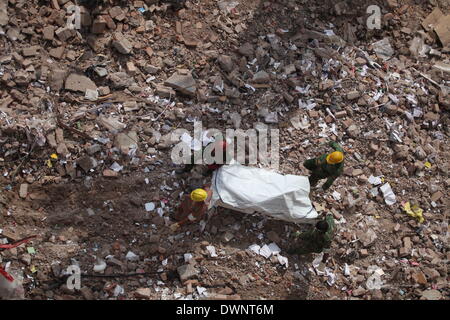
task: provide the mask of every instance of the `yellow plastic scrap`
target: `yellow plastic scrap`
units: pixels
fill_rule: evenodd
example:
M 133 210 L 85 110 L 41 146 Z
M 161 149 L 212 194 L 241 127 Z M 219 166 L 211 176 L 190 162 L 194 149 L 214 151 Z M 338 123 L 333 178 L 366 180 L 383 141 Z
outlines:
M 419 224 L 420 223 L 423 223 L 425 219 L 424 220 L 423 213 L 423 209 L 422 209 L 416 205 L 413 205 L 411 208 L 410 202 L 407 202 L 403 204 L 403 208 L 406 213 L 412 217 L 418 219 Z
M 54 160 L 58 159 L 58 155 L 56 153 L 52 153 L 50 157 L 52 159 L 56 159 Z
M 50 159 L 49 158 L 46 162 L 47 166 L 50 168 L 54 167 L 53 166 L 53 165 Z
M 427 161 L 427 162 L 424 163 L 425 167 L 429 169 L 432 167 L 431 163 Z

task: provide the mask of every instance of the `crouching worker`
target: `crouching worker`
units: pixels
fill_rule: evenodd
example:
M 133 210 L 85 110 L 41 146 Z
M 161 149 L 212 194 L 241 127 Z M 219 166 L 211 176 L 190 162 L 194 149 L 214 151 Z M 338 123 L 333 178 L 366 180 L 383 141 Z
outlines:
M 324 179 L 328 179 L 322 186 L 323 190 L 327 190 L 332 184 L 337 177 L 341 175 L 343 171 L 344 161 L 343 149 L 341 147 L 338 143 L 331 141 L 329 146 L 333 148 L 335 151 L 329 154 L 325 154 L 319 157 L 311 159 L 306 160 L 303 165 L 312 172 L 309 178 L 310 186 L 313 187 L 317 184 L 319 180 Z
M 175 231 L 181 226 L 187 223 L 196 222 L 200 221 L 205 215 L 208 210 L 208 204 L 211 197 L 211 190 L 207 187 L 203 188 L 205 189 L 200 188 L 196 189 L 189 194 L 186 194 L 183 198 L 181 203 L 176 212 L 174 217 L 177 223 L 173 224 L 170 228 Z
M 202 154 L 204 160 L 205 150 L 213 147 L 211 154 L 212 157 L 215 157 L 215 151 L 220 150 L 222 154 L 222 160 L 217 163 L 214 160 L 211 164 L 207 164 L 207 170 L 205 175 L 209 175 L 215 170 L 219 168 L 227 162 L 227 156 L 228 148 L 227 150 L 228 145 L 225 140 L 218 140 L 213 142 L 202 148 Z M 175 174 L 181 174 L 191 172 L 195 165 L 194 153 L 193 152 L 189 164 L 186 164 L 183 168 L 175 170 Z
M 320 253 L 325 250 L 330 248 L 335 231 L 335 225 L 334 220 L 332 215 L 327 215 L 325 219 L 317 222 L 314 229 L 300 234 L 298 237 L 299 244 L 295 248 L 290 249 L 288 253 L 302 255 L 312 253 Z

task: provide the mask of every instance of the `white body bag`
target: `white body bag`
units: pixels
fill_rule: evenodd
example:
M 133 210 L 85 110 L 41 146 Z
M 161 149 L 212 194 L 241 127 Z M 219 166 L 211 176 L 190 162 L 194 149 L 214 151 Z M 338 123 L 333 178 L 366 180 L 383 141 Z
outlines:
M 292 175 L 283 175 L 266 169 L 243 166 L 239 164 L 232 164 L 230 165 L 224 165 L 214 172 L 212 183 L 212 196 L 210 206 L 219 206 L 246 213 L 260 213 L 271 217 L 277 219 L 295 223 L 313 223 L 317 222 L 318 215 L 316 211 L 313 207 L 309 198 L 310 188 L 308 177 Z

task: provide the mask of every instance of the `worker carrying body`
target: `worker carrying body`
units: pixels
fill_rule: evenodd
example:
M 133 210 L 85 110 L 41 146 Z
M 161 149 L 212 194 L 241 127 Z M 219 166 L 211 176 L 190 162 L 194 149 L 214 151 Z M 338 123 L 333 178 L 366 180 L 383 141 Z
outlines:
M 216 141 L 211 143 L 202 148 L 202 155 L 205 155 L 205 152 L 206 148 L 212 147 L 214 148 L 210 155 L 215 158 L 215 152 L 216 148 L 220 148 L 222 151 L 222 159 L 221 163 L 216 163 L 215 160 L 212 164 L 207 164 L 207 170 L 206 175 L 210 174 L 215 170 L 222 166 L 224 164 L 226 164 L 228 150 L 227 149 L 228 145 L 226 141 L 224 140 L 218 140 Z M 191 171 L 194 167 L 195 163 L 194 153 L 193 153 L 190 160 L 190 163 L 185 165 L 183 169 L 177 169 L 175 172 L 178 174 L 186 173 Z
M 332 215 L 327 215 L 325 219 L 320 221 L 316 223 L 315 229 L 300 234 L 298 237 L 300 244 L 296 247 L 288 251 L 291 254 L 296 254 L 301 255 L 311 253 L 320 253 L 326 249 L 330 249 L 335 230 L 335 225 L 334 220 Z
M 175 230 L 182 225 L 186 223 L 200 221 L 204 216 L 208 209 L 208 204 L 212 193 L 209 187 L 205 187 L 204 189 L 200 188 L 196 189 L 189 194 L 186 194 L 183 198 L 181 203 L 176 212 L 174 218 L 178 222 L 171 226 L 171 229 Z
M 306 160 L 303 165 L 312 172 L 309 178 L 310 186 L 313 187 L 316 185 L 319 180 L 327 178 L 327 181 L 322 185 L 323 190 L 327 190 L 332 184 L 337 177 L 343 173 L 344 159 L 343 150 L 338 143 L 332 141 L 329 144 L 330 147 L 334 148 L 335 151 L 329 154 L 325 154 L 319 157 L 311 159 Z

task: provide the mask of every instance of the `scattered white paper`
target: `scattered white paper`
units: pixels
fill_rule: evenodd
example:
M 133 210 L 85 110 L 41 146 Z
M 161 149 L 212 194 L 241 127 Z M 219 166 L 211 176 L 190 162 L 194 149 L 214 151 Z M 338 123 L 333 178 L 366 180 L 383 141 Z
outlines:
M 177 299 L 181 297 L 183 295 L 179 293 L 174 293 L 173 295 L 175 299 Z
M 329 286 L 333 286 L 335 282 L 336 278 L 336 275 L 330 270 L 332 269 L 326 268 L 325 269 L 325 273 L 327 277 L 327 283 Z
M 117 297 L 122 294 L 124 294 L 125 290 L 124 292 L 124 288 L 119 285 L 115 285 L 117 286 L 115 287 L 113 295 L 116 297 Z
M 341 194 L 339 192 L 335 191 L 332 193 L 333 198 L 337 201 L 341 200 Z
M 276 243 L 272 243 L 268 245 L 268 247 L 273 255 L 275 255 L 281 252 L 281 250 Z
M 312 261 L 312 265 L 314 269 L 318 275 L 323 275 L 324 273 L 322 261 L 323 257 L 323 252 L 322 252 Z M 320 266 L 322 270 L 319 269 Z
M 382 289 L 381 288 L 382 286 L 382 282 L 380 276 L 377 274 L 375 273 L 369 277 L 366 282 L 366 286 L 368 290 Z
M 309 100 L 306 102 L 304 102 L 300 99 L 298 100 L 299 108 L 303 109 L 307 109 L 308 111 L 313 109 L 317 104 L 313 102 L 311 101 L 313 100 Z
M 205 146 L 213 142 L 215 142 L 215 138 L 213 136 L 209 136 L 209 131 L 204 131 L 203 133 L 202 140 L 203 146 Z
M 196 288 L 199 295 L 206 295 L 206 293 L 207 289 L 203 287 L 197 286 Z
M 266 245 L 265 245 L 259 250 L 259 254 L 265 257 L 265 258 L 269 258 L 272 254 L 272 252 L 270 248 Z
M 120 172 L 123 168 L 124 167 L 120 165 L 116 162 L 115 162 L 110 166 L 110 170 L 111 169 L 116 172 Z
M 386 204 L 391 205 L 395 204 L 396 202 L 396 197 L 391 188 L 389 184 L 390 183 L 387 183 L 380 187 L 380 189 L 383 193 Z
M 375 197 L 379 194 L 378 189 L 377 187 L 370 189 L 370 191 L 369 191 L 372 196 Z
M 366 284 L 367 289 L 372 290 L 378 289 L 376 290 L 378 290 L 382 288 L 383 283 L 380 276 L 384 275 L 384 272 L 380 267 L 372 265 L 373 266 L 369 266 L 367 272 L 372 275 L 367 279 Z
M 216 250 L 214 246 L 207 246 L 206 248 L 209 253 L 211 257 L 217 257 L 218 255 L 216 254 Z
M 184 259 L 186 263 L 193 258 L 193 255 L 190 253 L 185 253 L 184 255 Z
M 94 265 L 93 270 L 95 272 L 103 272 L 106 268 L 106 262 L 104 260 L 100 259 L 98 259 L 96 264 Z
M 312 85 L 307 85 L 305 88 L 298 86 L 295 87 L 295 90 L 302 94 L 306 94 L 308 93 L 311 86 Z
M 139 256 L 130 251 L 126 254 L 126 259 L 129 261 L 135 261 L 139 260 Z
M 197 151 L 202 149 L 202 142 L 197 139 L 193 139 L 189 134 L 185 132 L 181 137 L 181 141 L 189 145 L 192 150 Z
M 278 116 L 277 112 L 272 112 L 268 114 L 265 117 L 265 121 L 266 123 L 270 123 L 275 124 L 273 123 L 278 123 Z
M 97 90 L 87 89 L 86 88 L 85 94 L 85 98 L 91 101 L 96 101 L 98 99 L 99 95 L 98 91 Z
M 150 203 L 145 203 L 145 210 L 148 211 L 153 211 L 155 208 L 155 204 L 152 202 L 148 202 Z
M 376 177 L 372 175 L 368 178 L 368 182 L 372 184 L 373 185 L 378 185 L 382 183 L 382 181 L 380 177 Z
M 277 255 L 278 261 L 281 265 L 285 265 L 287 269 L 288 265 L 288 258 L 280 255 Z
M 261 247 L 259 245 L 255 244 L 251 245 L 247 248 L 251 251 L 257 254 L 259 254 Z
M 344 275 L 346 276 L 350 276 L 350 269 L 347 263 L 345 263 L 344 270 Z

